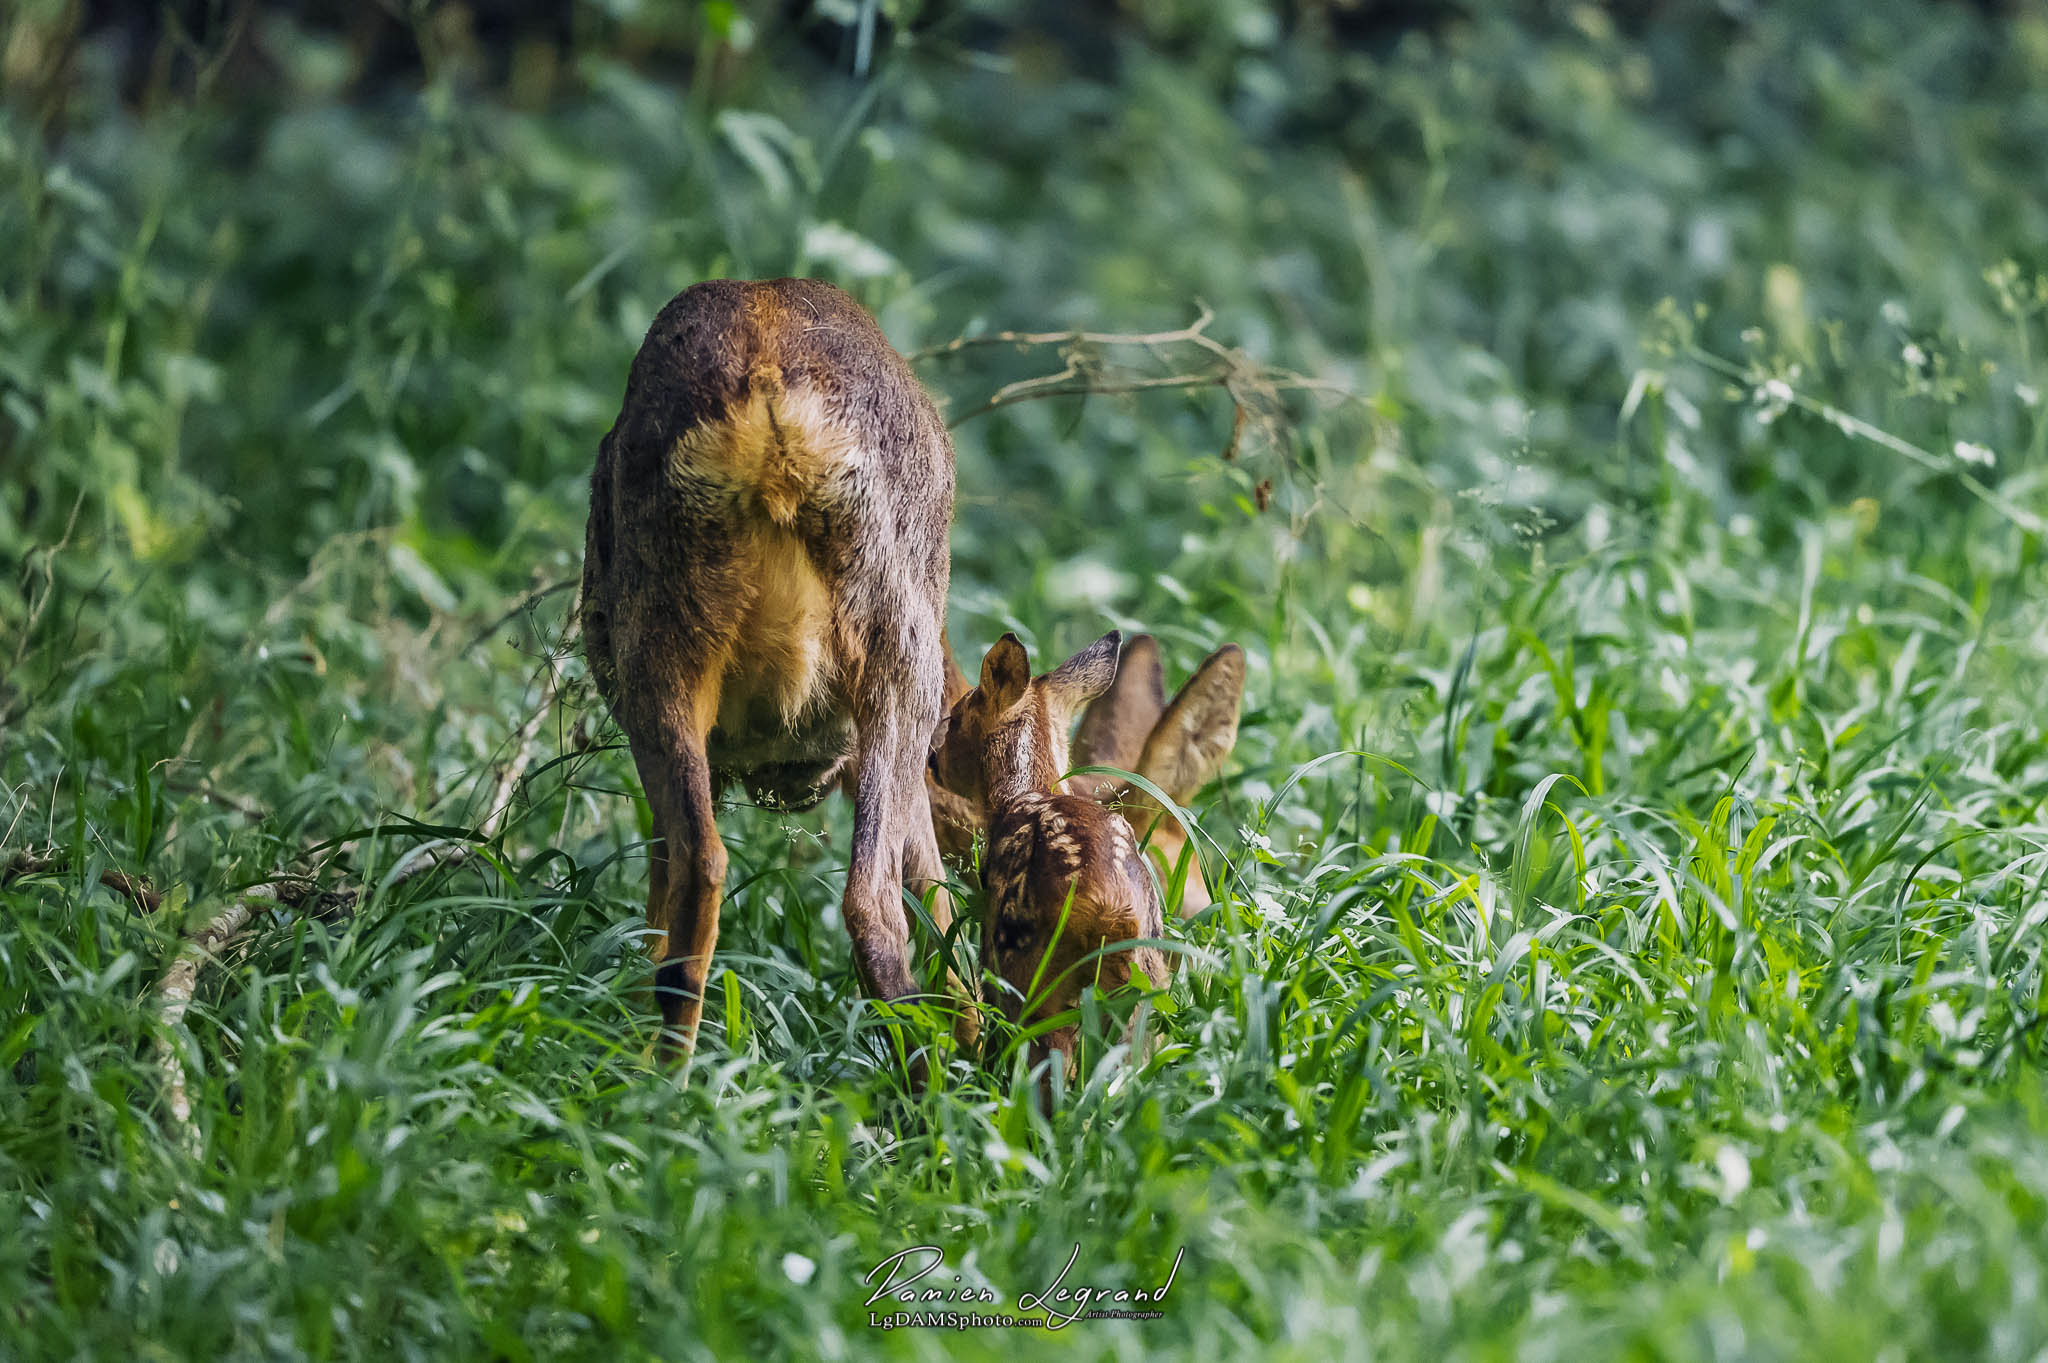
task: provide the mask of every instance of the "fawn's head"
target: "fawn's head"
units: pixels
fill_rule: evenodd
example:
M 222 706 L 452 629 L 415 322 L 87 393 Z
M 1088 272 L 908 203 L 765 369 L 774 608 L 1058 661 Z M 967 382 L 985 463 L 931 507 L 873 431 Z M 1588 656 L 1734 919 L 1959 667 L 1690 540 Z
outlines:
M 1112 631 L 1048 674 L 1033 678 L 1025 648 L 1014 634 L 1005 634 L 986 654 L 979 684 L 959 698 L 934 734 L 929 768 L 938 785 L 990 812 L 1024 794 L 1054 792 L 1068 764 L 1068 728 L 1079 709 L 1107 689 L 1115 678 L 1121 635 Z

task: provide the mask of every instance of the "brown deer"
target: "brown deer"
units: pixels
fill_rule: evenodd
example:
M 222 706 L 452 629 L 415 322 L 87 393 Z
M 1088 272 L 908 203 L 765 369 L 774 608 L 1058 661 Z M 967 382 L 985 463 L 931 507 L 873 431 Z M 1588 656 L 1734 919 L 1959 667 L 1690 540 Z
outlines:
M 979 685 L 961 695 L 933 737 L 930 767 L 937 784 L 986 813 L 984 967 L 997 981 L 997 1005 L 1013 1023 L 1041 1023 L 1072 1007 L 1089 984 L 1110 988 L 1128 984 L 1137 970 L 1156 986 L 1168 980 L 1168 954 L 1153 944 L 1103 952 L 1117 944 L 1161 937 L 1164 920 L 1159 895 L 1128 822 L 1095 799 L 1060 789 L 1068 758 L 1068 728 L 1077 709 L 1108 689 L 1116 673 L 1119 636 L 1112 632 L 1047 675 L 1032 678 L 1027 652 L 1014 635 L 1005 634 L 984 659 Z M 1077 1030 L 1069 1023 L 1037 1039 L 1033 1054 L 1056 1050 L 1072 1068 Z
M 657 316 L 631 366 L 620 416 L 601 444 L 592 480 L 581 617 L 591 676 L 626 734 L 654 819 L 648 903 L 666 1060 L 692 1052 L 718 929 L 726 861 L 713 801 L 732 777 L 768 806 L 807 808 L 842 782 L 853 796 L 854 824 L 843 912 L 862 984 L 885 1002 L 914 994 L 902 887 L 936 887 L 943 875 L 922 772 L 948 674 L 942 639 L 955 464 L 947 430 L 932 402 L 869 315 L 844 292 L 816 280 L 702 282 L 677 295 Z M 935 889 L 931 914 L 943 928 L 951 916 L 945 892 Z M 961 1007 L 956 1030 L 971 1039 L 974 1011 Z
M 1112 766 L 1144 777 L 1183 806 L 1221 770 L 1236 741 L 1245 675 L 1243 650 L 1231 643 L 1211 653 L 1168 704 L 1158 646 L 1150 635 L 1137 635 L 1127 642 L 1110 688 L 1085 706 L 1071 748 L 1074 767 Z M 1191 851 L 1186 830 L 1143 788 L 1110 774 L 1090 773 L 1070 778 L 1067 787 L 1123 813 L 1171 877 L 1186 856 L 1187 870 L 1178 907 L 1182 917 L 1198 913 L 1212 902 L 1199 856 Z M 934 777 L 929 793 L 939 845 L 948 858 L 963 862 L 987 824 L 986 812 L 969 793 L 949 788 Z M 947 654 L 947 697 L 949 711 L 972 687 Z

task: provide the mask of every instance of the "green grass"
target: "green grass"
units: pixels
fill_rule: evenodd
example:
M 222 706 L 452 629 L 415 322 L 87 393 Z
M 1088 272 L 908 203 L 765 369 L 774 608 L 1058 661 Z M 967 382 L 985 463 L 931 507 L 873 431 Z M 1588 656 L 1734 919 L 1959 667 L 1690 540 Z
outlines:
M 1884 3 L 1712 9 L 1641 32 L 1588 7 L 1561 21 L 1464 21 L 1348 47 L 1274 24 L 1260 5 L 1189 3 L 1122 20 L 1085 52 L 943 24 L 885 50 L 865 83 L 764 20 L 744 51 L 689 30 L 709 77 L 679 95 L 592 9 L 573 88 L 536 114 L 437 74 L 421 94 L 349 101 L 308 86 L 123 113 L 101 67 L 86 63 L 59 127 L 16 98 L 0 127 L 0 533 L 0 848 L 50 848 L 61 869 L 0 888 L 0 1354 L 18 1358 L 1010 1356 L 1016 1349 L 1298 1358 L 2033 1358 L 2048 1342 L 2048 1092 L 2042 1081 L 2048 677 L 2048 361 L 2048 14 Z M 647 320 L 698 277 L 816 272 L 853 288 L 906 351 L 981 329 L 1172 329 L 1210 305 L 1218 340 L 1345 393 L 1257 390 L 1233 458 L 1231 400 L 1217 388 L 1022 403 L 961 424 L 952 631 L 969 654 L 1014 627 L 1043 660 L 1115 626 L 1159 634 L 1175 680 L 1224 639 L 1246 647 L 1251 676 L 1237 756 L 1193 810 L 1231 867 L 1227 901 L 1175 933 L 1202 955 L 1162 1005 L 1163 1052 L 1138 1072 L 1099 1063 L 1048 1119 L 1014 1073 L 959 1064 L 928 1094 L 906 1090 L 836 922 L 848 815 L 728 810 L 729 897 L 700 1056 L 685 1083 L 648 1068 L 639 919 L 646 818 L 626 755 L 574 663 L 503 830 L 466 866 L 395 884 L 396 859 L 440 830 L 474 828 L 561 627 L 579 557 L 588 468 Z M 920 1243 L 1012 1306 L 1073 1254 L 1092 1285 L 1147 1286 L 1186 1248 L 1161 1320 L 1077 1323 L 1058 1335 L 869 1329 L 863 1274 Z M 261 917 L 168 1037 L 192 1073 L 193 1148 L 165 1111 L 151 989 L 186 928 L 283 868 L 370 890 L 347 921 Z M 920 362 L 956 414 L 1062 358 L 997 346 Z M 148 916 L 98 881 L 108 867 L 148 874 L 167 902 Z M 1107 358 L 1151 375 L 1199 363 L 1180 349 Z

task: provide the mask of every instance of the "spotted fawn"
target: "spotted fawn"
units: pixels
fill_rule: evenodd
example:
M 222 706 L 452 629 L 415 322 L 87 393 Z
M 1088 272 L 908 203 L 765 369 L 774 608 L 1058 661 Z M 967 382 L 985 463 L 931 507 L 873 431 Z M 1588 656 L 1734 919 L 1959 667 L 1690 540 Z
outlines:
M 1096 799 L 1061 789 L 1060 779 L 1068 767 L 1068 729 L 1078 708 L 1108 690 L 1116 673 L 1119 637 L 1112 632 L 1048 674 L 1032 678 L 1025 647 L 1011 634 L 988 650 L 978 685 L 960 696 L 935 734 L 929 767 L 936 784 L 986 814 L 984 964 L 998 1007 L 1014 1024 L 1040 1025 L 1073 1008 L 1088 985 L 1116 989 L 1140 973 L 1155 986 L 1168 981 L 1169 954 L 1143 940 L 1160 938 L 1164 921 L 1159 893 L 1128 822 Z M 1034 1058 L 1054 1050 L 1072 1068 L 1077 1028 L 1071 1022 L 1046 1032 L 1033 1045 Z

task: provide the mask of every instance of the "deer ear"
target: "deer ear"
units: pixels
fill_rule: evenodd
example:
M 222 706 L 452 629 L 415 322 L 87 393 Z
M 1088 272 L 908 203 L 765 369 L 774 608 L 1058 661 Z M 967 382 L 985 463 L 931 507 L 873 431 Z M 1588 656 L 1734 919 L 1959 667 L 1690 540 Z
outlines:
M 1245 675 L 1244 650 L 1229 643 L 1209 656 L 1180 690 L 1152 729 L 1135 769 L 1180 804 L 1185 803 L 1218 773 L 1234 746 L 1238 730 Z
M 1126 642 L 1112 685 L 1085 708 L 1073 745 L 1075 766 L 1106 765 L 1134 771 L 1146 738 L 1164 712 L 1166 703 L 1163 671 L 1157 643 L 1152 636 L 1140 634 Z
M 1108 689 L 1116 677 L 1121 633 L 1111 631 L 1068 660 L 1041 680 L 1047 695 L 1062 713 L 1069 714 Z
M 1006 633 L 987 651 L 981 671 L 980 689 L 993 714 L 1002 714 L 1021 698 L 1030 681 L 1029 659 L 1025 648 L 1013 633 Z

